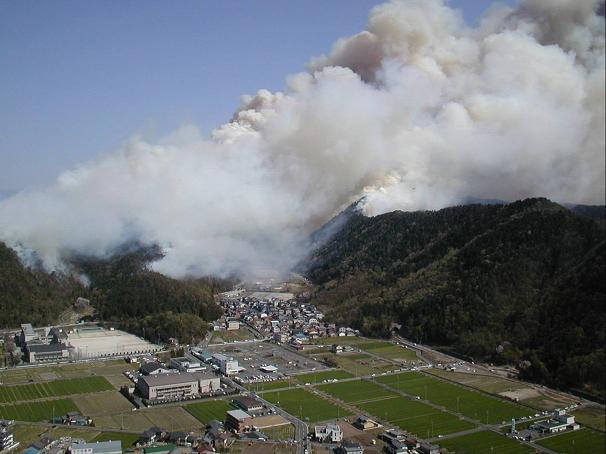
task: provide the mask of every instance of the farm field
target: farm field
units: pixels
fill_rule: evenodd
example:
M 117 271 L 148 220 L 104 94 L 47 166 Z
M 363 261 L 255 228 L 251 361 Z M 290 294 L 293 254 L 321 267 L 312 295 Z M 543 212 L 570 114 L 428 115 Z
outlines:
M 353 375 L 345 371 L 338 369 L 334 370 L 322 371 L 303 374 L 294 376 L 295 379 L 301 383 L 319 383 L 325 380 L 330 380 L 335 379 L 339 380 L 353 377 Z
M 132 447 L 141 438 L 140 434 L 133 433 L 115 432 L 102 432 L 90 441 L 96 442 L 107 441 L 115 441 L 120 440 L 122 443 L 122 447 L 123 449 Z
M 597 407 L 585 407 L 574 411 L 572 413 L 575 417 L 576 421 L 582 424 L 601 431 L 604 432 L 606 428 L 606 416 L 603 408 Z
M 418 396 L 448 409 L 484 423 L 497 424 L 506 423 L 512 419 L 532 414 L 533 410 L 474 391 L 432 377 L 418 372 L 407 372 L 399 374 L 379 377 L 377 381 L 414 396 Z
M 462 420 L 450 414 L 437 410 L 421 402 L 415 401 L 405 397 L 399 397 L 391 398 L 359 404 L 357 406 L 366 412 L 378 418 L 396 425 L 402 429 L 410 432 L 420 437 L 429 437 L 450 434 L 465 430 L 471 429 L 475 426 L 468 422 Z
M 276 391 L 265 393 L 263 398 L 275 404 L 290 414 L 303 420 L 312 422 L 328 420 L 351 415 L 351 412 L 300 388 L 284 391 Z
M 120 359 L 103 360 L 80 363 L 71 363 L 59 365 L 49 365 L 32 368 L 16 368 L 8 370 L 0 371 L 0 382 L 4 385 L 17 385 L 34 381 L 34 382 L 86 377 L 95 376 L 102 376 L 108 379 L 112 383 L 119 379 L 126 384 L 129 380 L 122 374 L 126 370 L 134 370 L 139 367 L 136 363 L 130 364 Z
M 197 419 L 204 424 L 206 424 L 211 420 L 215 419 L 220 421 L 224 421 L 226 411 L 231 410 L 235 408 L 228 400 L 214 400 L 211 401 L 196 403 L 184 406 L 184 409 Z
M 604 433 L 599 432 L 588 429 L 581 429 L 579 430 L 565 433 L 549 437 L 536 442 L 538 444 L 545 447 L 560 453 L 570 454 L 591 453 L 601 453 L 606 452 L 606 445 Z
M 25 401 L 78 394 L 90 393 L 115 389 L 104 377 L 96 376 L 94 377 L 76 378 L 21 385 L 7 386 L 0 387 L 0 403 L 4 403 Z
M 94 418 L 95 427 L 106 430 L 114 430 L 121 429 L 139 433 L 153 426 L 159 426 L 171 431 L 181 430 L 184 431 L 199 431 L 201 423 L 181 406 L 164 406 L 162 407 L 153 407 L 136 411 L 135 413 L 131 411 L 120 414 L 116 413 L 106 416 L 99 416 Z
M 406 361 L 414 360 L 418 359 L 414 350 L 399 346 L 391 343 L 378 341 L 374 341 L 356 344 L 362 350 L 387 359 L 393 360 Z
M 350 403 L 362 402 L 381 398 L 398 396 L 397 394 L 369 381 L 363 380 L 351 381 L 320 385 L 317 388 L 322 391 L 327 393 L 345 402 Z
M 107 391 L 102 393 L 80 395 L 72 398 L 77 407 L 81 410 L 82 414 L 94 417 L 95 416 L 103 416 L 130 411 L 134 408 L 132 403 L 117 391 Z
M 13 419 L 17 421 L 28 421 L 32 422 L 45 421 L 50 421 L 54 415 L 57 416 L 65 415 L 68 411 L 80 411 L 71 399 L 57 399 L 53 400 L 15 404 L 6 404 L 0 405 L 0 419 Z
M 485 432 L 479 432 L 441 441 L 439 443 L 441 447 L 447 448 L 449 453 L 464 454 L 531 454 L 535 452 L 535 449 L 524 445 L 502 435 L 492 432 L 487 431 Z

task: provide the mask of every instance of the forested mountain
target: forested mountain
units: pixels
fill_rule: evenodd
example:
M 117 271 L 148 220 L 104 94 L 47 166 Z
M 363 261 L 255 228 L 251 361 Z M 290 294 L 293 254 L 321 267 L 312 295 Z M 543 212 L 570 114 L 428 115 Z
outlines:
M 15 251 L 7 247 L 4 243 L 0 242 L 0 328 L 18 326 L 24 322 L 29 321 L 35 325 L 46 324 L 55 319 L 86 290 L 82 284 L 74 278 L 56 273 L 49 274 L 41 270 L 30 270 L 22 265 Z
M 603 224 L 544 199 L 530 199 L 505 205 L 473 205 L 449 208 L 433 212 L 394 212 L 370 218 L 358 213 L 351 214 L 342 229 L 315 251 L 305 263 L 307 275 L 319 286 L 311 300 L 324 308 L 329 318 L 355 327 L 370 335 L 388 336 L 391 322 L 401 323 L 401 334 L 413 340 L 449 348 L 477 359 L 520 365 L 522 376 L 555 386 L 582 389 L 595 395 L 604 396 L 605 249 Z
M 48 274 L 41 270 L 30 270 L 21 264 L 15 252 L 0 243 L 0 327 L 15 327 L 24 322 L 31 322 L 35 325 L 53 324 L 60 313 L 71 305 L 78 296 L 89 298 L 96 311 L 96 319 L 110 322 L 132 332 L 145 335 L 148 339 L 165 341 L 172 336 L 189 342 L 192 337 L 199 338 L 205 334 L 208 321 L 216 319 L 220 314 L 220 309 L 213 301 L 213 294 L 229 285 L 226 281 L 210 278 L 178 280 L 167 277 L 151 270 L 149 264 L 161 257 L 160 249 L 153 247 L 130 246 L 127 250 L 118 251 L 108 259 L 84 257 L 73 257 L 70 263 L 74 273 L 86 276 L 91 283 L 86 287 L 74 277 L 58 273 Z

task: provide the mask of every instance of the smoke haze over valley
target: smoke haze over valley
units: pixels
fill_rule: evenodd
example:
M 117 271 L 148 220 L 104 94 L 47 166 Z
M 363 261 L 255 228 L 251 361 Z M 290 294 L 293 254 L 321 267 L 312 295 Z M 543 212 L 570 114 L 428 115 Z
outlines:
M 475 29 L 467 27 L 460 13 L 441 0 L 391 1 L 372 10 L 366 31 L 337 41 L 330 54 L 311 59 L 305 71 L 289 77 L 284 92 L 261 91 L 245 97 L 230 122 L 215 129 L 208 139 L 194 126 L 185 126 L 155 143 L 135 136 L 119 150 L 61 174 L 54 185 L 42 190 L 22 192 L 0 200 L 0 239 L 18 251 L 24 260 L 40 260 L 47 269 L 63 268 L 64 259 L 74 254 L 104 257 L 129 241 L 160 245 L 166 255 L 151 266 L 169 276 L 246 274 L 266 269 L 288 269 L 302 257 L 304 238 L 346 206 L 363 196 L 365 214 L 375 215 L 395 210 L 437 209 L 462 202 L 468 196 L 513 200 L 535 196 L 587 204 L 604 204 L 605 185 L 605 61 L 603 4 L 590 0 L 525 0 L 517 8 L 494 6 Z

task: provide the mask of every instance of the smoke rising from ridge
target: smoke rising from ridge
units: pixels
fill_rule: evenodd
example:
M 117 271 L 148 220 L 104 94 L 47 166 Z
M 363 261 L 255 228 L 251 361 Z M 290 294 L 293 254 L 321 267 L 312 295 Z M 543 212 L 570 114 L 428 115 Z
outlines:
M 373 8 L 366 31 L 338 41 L 329 55 L 311 59 L 307 71 L 289 77 L 284 93 L 261 90 L 254 96 L 245 96 L 232 121 L 214 130 L 210 139 L 202 138 L 196 128 L 188 125 L 154 144 L 136 136 L 120 150 L 62 174 L 54 185 L 44 190 L 17 194 L 0 202 L 0 238 L 26 258 L 36 256 L 49 268 L 61 267 L 63 258 L 73 253 L 105 256 L 128 240 L 161 245 L 167 254 L 153 267 L 170 276 L 256 272 L 265 269 L 286 269 L 300 257 L 301 240 L 345 205 L 365 194 L 365 212 L 372 215 L 392 210 L 437 209 L 471 196 L 512 200 L 532 196 L 594 204 L 604 203 L 605 90 L 604 18 L 596 14 L 600 2 L 589 0 L 525 0 L 517 8 L 493 7 L 476 28 L 467 28 L 460 14 L 441 0 L 400 0 Z

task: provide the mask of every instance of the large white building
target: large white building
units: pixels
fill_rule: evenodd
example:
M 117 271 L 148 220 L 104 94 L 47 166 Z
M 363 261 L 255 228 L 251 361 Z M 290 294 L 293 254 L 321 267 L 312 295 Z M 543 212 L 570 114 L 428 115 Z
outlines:
M 186 372 L 184 373 L 176 373 L 141 376 L 137 383 L 137 388 L 139 392 L 144 398 L 149 400 L 180 399 L 207 394 L 220 389 L 220 378 L 212 374 L 197 372 Z
M 227 376 L 236 374 L 240 371 L 238 361 L 225 355 L 221 354 L 214 354 L 212 357 L 218 364 L 221 373 Z

